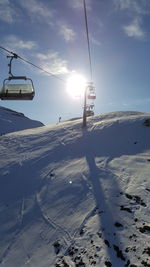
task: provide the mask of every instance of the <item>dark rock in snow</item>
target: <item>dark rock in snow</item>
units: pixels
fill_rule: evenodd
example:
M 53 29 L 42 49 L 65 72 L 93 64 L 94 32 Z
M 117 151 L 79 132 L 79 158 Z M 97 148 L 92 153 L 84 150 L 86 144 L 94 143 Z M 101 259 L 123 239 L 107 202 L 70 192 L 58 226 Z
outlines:
M 131 195 L 126 193 L 125 195 L 128 199 L 133 200 L 138 204 L 142 205 L 142 206 L 146 207 L 146 205 L 143 200 L 142 200 L 140 196 L 135 195 Z
M 59 241 L 55 241 L 53 244 L 55 251 L 56 254 L 59 254 L 61 247 L 61 245 Z
M 130 264 L 130 260 L 128 260 L 124 267 L 128 267 Z
M 150 247 L 148 247 L 144 249 L 143 254 L 145 254 L 145 253 L 149 255 L 150 257 Z
M 123 225 L 121 223 L 117 222 L 116 221 L 114 225 L 117 227 L 123 227 Z
M 82 236 L 84 234 L 84 230 L 82 229 L 81 229 L 79 234 Z
M 123 255 L 122 250 L 120 250 L 118 246 L 114 245 L 113 246 L 114 250 L 116 251 L 117 257 L 124 261 L 125 261 L 125 257 Z
M 97 234 L 99 237 L 100 239 L 102 237 L 102 233 L 98 232 Z
M 122 210 L 126 211 L 130 213 L 132 213 L 132 210 L 130 208 L 126 207 L 125 208 L 122 204 L 120 207 L 120 210 Z
M 81 258 L 80 262 L 76 263 L 76 267 L 85 267 L 86 266 L 84 262 L 83 262 Z
M 144 226 L 139 228 L 139 231 L 142 233 L 146 233 L 146 232 L 150 233 L 150 226 L 146 225 L 144 225 Z
M 142 265 L 146 267 L 150 267 L 150 263 L 149 265 L 146 261 L 143 260 L 141 263 Z
M 112 263 L 109 261 L 105 261 L 105 266 L 110 267 L 112 266 Z
M 129 238 L 130 239 L 138 237 L 134 234 L 132 235 L 130 235 Z
M 104 242 L 110 249 L 110 244 L 108 240 L 104 240 Z

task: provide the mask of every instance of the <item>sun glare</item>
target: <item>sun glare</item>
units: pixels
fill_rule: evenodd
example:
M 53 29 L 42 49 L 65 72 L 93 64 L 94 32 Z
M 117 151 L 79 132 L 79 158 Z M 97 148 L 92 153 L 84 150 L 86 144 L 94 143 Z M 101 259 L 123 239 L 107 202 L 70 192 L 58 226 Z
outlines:
M 67 83 L 67 87 L 66 89 L 69 94 L 74 98 L 78 98 L 83 96 L 85 91 L 86 80 L 83 75 L 77 74 L 73 74 L 68 78 Z

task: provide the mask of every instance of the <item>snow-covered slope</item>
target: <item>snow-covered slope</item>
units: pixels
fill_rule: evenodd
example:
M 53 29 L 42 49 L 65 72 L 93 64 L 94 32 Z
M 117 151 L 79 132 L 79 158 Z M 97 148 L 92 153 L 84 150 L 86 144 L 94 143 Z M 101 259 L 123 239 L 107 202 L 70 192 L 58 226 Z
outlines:
M 149 203 L 150 195 L 150 129 L 149 125 L 150 115 L 136 112 L 115 112 L 89 118 L 87 129 L 82 129 L 80 120 L 62 123 L 55 126 L 47 126 L 35 129 L 22 131 L 1 136 L 0 143 L 0 252 L 0 266 L 7 267 L 68 267 L 89 267 L 93 266 L 134 267 L 150 266 L 150 207 Z
M 11 110 L 4 107 L 0 106 L 0 135 L 2 135 L 8 133 L 22 130 L 27 129 L 35 128 L 36 127 L 40 127 L 44 124 L 38 121 L 32 120 L 24 116 L 24 114 L 16 112 L 16 111 Z

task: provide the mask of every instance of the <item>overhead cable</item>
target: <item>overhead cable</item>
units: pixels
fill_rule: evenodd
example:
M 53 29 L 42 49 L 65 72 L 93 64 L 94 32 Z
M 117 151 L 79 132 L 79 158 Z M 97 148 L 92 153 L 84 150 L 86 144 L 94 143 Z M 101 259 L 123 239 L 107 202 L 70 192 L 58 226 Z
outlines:
M 88 52 L 89 60 L 90 70 L 91 82 L 92 80 L 92 66 L 91 55 L 90 44 L 89 37 L 88 22 L 87 15 L 86 4 L 85 0 L 83 0 L 84 10 L 85 19 L 86 33 L 87 38 Z

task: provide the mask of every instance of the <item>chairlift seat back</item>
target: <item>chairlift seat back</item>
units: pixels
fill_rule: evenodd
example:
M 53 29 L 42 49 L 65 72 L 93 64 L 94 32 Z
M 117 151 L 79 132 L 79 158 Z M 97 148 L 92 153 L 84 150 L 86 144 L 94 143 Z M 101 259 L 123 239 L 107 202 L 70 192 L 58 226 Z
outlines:
M 88 94 L 88 99 L 96 99 L 96 97 L 95 93 L 92 93 Z
M 87 109 L 86 114 L 87 117 L 94 116 L 94 111 L 90 110 L 88 110 Z
M 32 100 L 34 96 L 34 89 L 32 85 L 33 84 L 3 84 L 3 86 L 1 90 L 0 95 L 1 100 Z
M 94 91 L 95 89 L 95 87 L 91 85 L 88 85 L 89 92 L 90 91 Z

